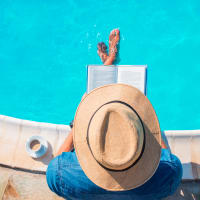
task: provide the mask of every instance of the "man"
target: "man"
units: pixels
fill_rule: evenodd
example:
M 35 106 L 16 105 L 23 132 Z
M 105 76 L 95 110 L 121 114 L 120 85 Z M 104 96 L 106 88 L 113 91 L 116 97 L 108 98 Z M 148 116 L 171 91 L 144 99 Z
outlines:
M 47 169 L 47 182 L 51 190 L 57 194 L 67 199 L 85 199 L 89 200 L 102 199 L 118 199 L 151 200 L 157 200 L 172 194 L 176 189 L 181 181 L 182 173 L 182 167 L 178 158 L 174 155 L 170 153 L 162 139 L 159 124 L 154 110 L 148 99 L 141 92 L 135 88 L 124 84 L 114 84 L 98 88 L 84 96 L 77 110 L 74 125 L 71 132 L 61 147 L 58 152 L 58 156 L 52 160 Z M 117 51 L 117 45 L 119 41 L 119 30 L 116 29 L 111 32 L 109 39 L 109 54 L 106 53 L 106 47 L 104 43 L 99 43 L 98 48 L 98 53 L 105 65 L 109 65 L 113 63 L 115 59 Z M 73 148 L 73 143 L 76 151 L 70 152 Z

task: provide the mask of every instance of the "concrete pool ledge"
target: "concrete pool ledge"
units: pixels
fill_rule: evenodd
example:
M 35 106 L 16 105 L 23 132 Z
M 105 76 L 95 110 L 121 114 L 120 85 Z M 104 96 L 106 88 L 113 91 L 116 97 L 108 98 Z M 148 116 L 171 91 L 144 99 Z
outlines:
M 62 142 L 66 137 L 71 129 L 68 125 L 61 125 L 46 123 L 37 122 L 26 120 L 19 119 L 2 115 L 0 115 L 0 164 L 8 166 L 15 168 L 19 168 L 41 172 L 45 172 L 48 164 L 55 154 Z M 183 165 L 184 171 L 183 175 L 183 179 L 188 180 L 193 180 L 200 179 L 200 130 L 183 130 L 181 131 L 163 131 L 163 132 L 167 139 L 168 144 L 172 152 L 179 157 Z M 49 148 L 47 153 L 41 158 L 37 159 L 33 159 L 27 154 L 25 146 L 27 139 L 33 135 L 37 135 L 41 136 L 47 140 L 49 144 Z
M 37 122 L 19 119 L 2 115 L 0 115 L 0 199 L 38 199 L 60 200 L 62 199 L 50 191 L 46 183 L 45 174 L 48 164 L 71 129 L 68 125 L 58 125 L 54 124 Z M 183 165 L 183 178 L 182 183 L 175 193 L 164 200 L 196 200 L 200 199 L 200 155 L 200 130 L 189 130 L 183 131 L 163 131 L 162 133 L 166 140 L 172 152 L 179 157 Z M 48 152 L 41 159 L 33 159 L 27 154 L 25 146 L 27 139 L 33 135 L 37 135 L 41 136 L 47 140 L 49 144 Z
M 0 164 L 14 168 L 19 168 L 24 170 L 28 170 L 38 172 L 45 172 L 49 162 L 53 157 L 71 129 L 68 125 L 61 125 L 46 123 L 37 122 L 26 120 L 19 119 L 2 115 L 0 115 Z M 164 131 L 162 132 L 166 137 L 169 146 L 172 152 L 179 157 L 183 165 L 183 180 L 195 180 L 200 179 L 200 130 L 181 130 L 177 131 L 174 130 L 170 131 Z M 27 139 L 33 135 L 37 135 L 41 136 L 47 140 L 49 144 L 48 152 L 42 157 L 38 159 L 33 159 L 27 154 L 25 146 Z
M 164 131 L 165 134 L 167 138 L 167 141 L 172 152 L 174 154 L 178 156 L 183 166 L 183 180 L 199 180 L 200 178 L 200 130 L 180 130 L 178 131 Z
M 68 125 L 59 125 L 47 123 L 36 122 L 27 120 L 23 120 L 11 117 L 0 115 L 0 164 L 3 165 L 14 168 L 19 168 L 25 170 L 40 172 L 45 172 L 49 162 L 53 157 L 57 151 L 59 147 L 68 134 L 71 129 Z M 31 158 L 27 153 L 25 147 L 27 139 L 34 135 L 38 135 L 44 137 L 48 142 L 48 151 L 43 157 L 36 159 Z

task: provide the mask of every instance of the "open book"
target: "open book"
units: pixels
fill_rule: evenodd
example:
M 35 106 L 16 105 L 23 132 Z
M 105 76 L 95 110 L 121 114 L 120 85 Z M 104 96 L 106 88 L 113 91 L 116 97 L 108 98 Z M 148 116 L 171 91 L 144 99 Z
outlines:
M 104 85 L 116 83 L 122 83 L 130 85 L 135 87 L 145 94 L 146 96 L 146 82 L 147 66 L 145 65 L 120 65 L 116 66 L 112 65 L 108 66 L 100 65 L 88 65 L 87 68 L 87 93 L 96 88 Z

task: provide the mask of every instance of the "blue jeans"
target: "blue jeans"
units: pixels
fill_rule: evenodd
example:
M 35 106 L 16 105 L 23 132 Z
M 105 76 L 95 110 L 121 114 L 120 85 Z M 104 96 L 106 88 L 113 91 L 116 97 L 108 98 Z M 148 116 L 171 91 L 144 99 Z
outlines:
M 53 159 L 50 163 L 47 170 L 46 175 L 48 185 L 50 189 L 58 195 L 69 200 L 121 200 L 158 200 L 162 198 L 166 197 L 174 193 L 181 181 L 182 175 L 182 166 L 179 160 L 176 156 L 172 154 L 166 149 L 162 149 L 161 158 L 158 168 L 153 176 L 145 183 L 141 186 L 137 188 L 131 190 L 125 191 L 108 191 L 101 188 L 94 184 L 85 174 L 81 168 L 77 159 L 75 152 L 65 152 L 61 155 Z

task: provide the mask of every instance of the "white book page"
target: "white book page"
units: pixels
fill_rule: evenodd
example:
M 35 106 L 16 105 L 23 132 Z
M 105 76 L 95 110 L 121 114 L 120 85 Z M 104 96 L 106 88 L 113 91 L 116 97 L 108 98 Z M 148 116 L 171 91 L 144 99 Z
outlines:
M 135 87 L 145 94 L 146 94 L 146 66 L 119 66 L 118 69 L 118 78 L 117 82 L 127 84 Z
M 117 81 L 117 68 L 113 66 L 105 66 L 101 65 L 97 66 L 93 65 L 89 65 L 88 68 L 88 74 L 87 89 L 87 93 L 88 93 L 92 90 L 98 87 L 103 86 L 109 84 L 116 83 Z

